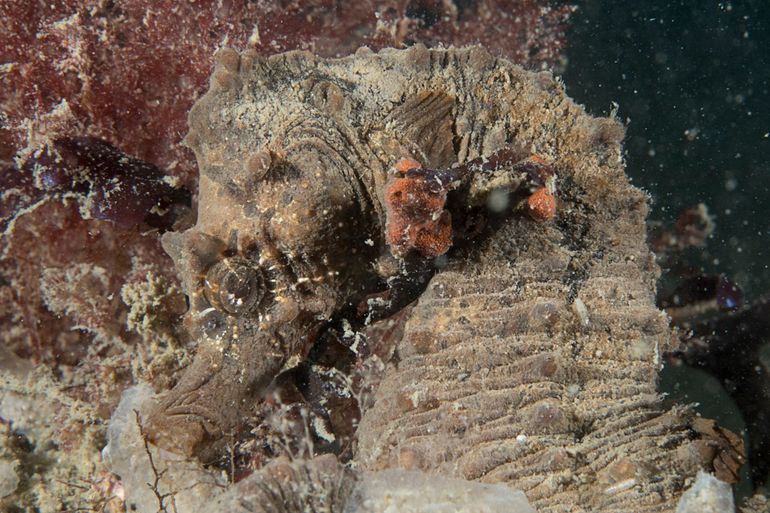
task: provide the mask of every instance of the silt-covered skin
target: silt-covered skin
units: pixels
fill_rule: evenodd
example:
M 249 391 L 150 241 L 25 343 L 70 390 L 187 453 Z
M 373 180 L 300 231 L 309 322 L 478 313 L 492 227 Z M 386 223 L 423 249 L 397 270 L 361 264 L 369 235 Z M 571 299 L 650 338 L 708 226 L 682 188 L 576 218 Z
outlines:
M 198 223 L 190 231 L 164 237 L 164 247 L 173 256 L 191 303 L 186 327 L 198 344 L 196 359 L 175 388 L 160 397 L 145 420 L 146 433 L 159 445 L 209 460 L 236 433 L 265 385 L 288 363 L 302 358 L 325 323 L 345 320 L 368 295 L 389 288 L 392 295 L 410 257 L 436 275 L 421 286 L 390 360 L 372 382 L 370 404 L 363 404 L 352 460 L 363 470 L 404 468 L 474 480 L 502 482 L 525 492 L 538 511 L 673 511 L 689 477 L 702 468 L 716 471 L 741 464 L 740 446 L 721 431 L 704 429 L 686 408 L 665 409 L 655 386 L 661 355 L 671 347 L 668 319 L 653 304 L 657 268 L 645 242 L 646 196 L 629 184 L 622 165 L 622 127 L 614 119 L 594 119 L 568 98 L 552 75 L 531 73 L 491 56 L 481 48 L 429 50 L 418 45 L 406 51 L 359 52 L 344 59 L 326 60 L 301 52 L 262 59 L 250 53 L 222 52 L 208 92 L 192 109 L 187 143 L 195 150 L 201 173 Z M 419 163 L 401 175 L 387 173 L 405 159 Z M 378 262 L 394 255 L 403 259 L 386 274 Z M 436 272 L 431 264 L 451 243 L 452 249 Z M 433 229 L 451 221 L 451 233 Z
M 197 342 L 196 358 L 173 389 L 159 396 L 146 417 L 145 428 L 151 441 L 165 448 L 207 460 L 215 457 L 225 444 L 237 436 L 245 416 L 251 413 L 260 393 L 292 357 L 304 358 L 319 332 L 332 316 L 375 287 L 378 281 L 369 264 L 374 258 L 372 246 L 365 243 L 370 221 L 361 214 L 357 196 L 341 178 L 326 175 L 320 180 L 313 159 L 300 153 L 297 161 L 284 160 L 265 151 L 254 158 L 245 171 L 261 177 L 259 187 L 247 190 L 232 186 L 241 177 L 221 175 L 215 180 L 202 176 L 199 219 L 196 226 L 183 233 L 168 233 L 163 240 L 164 249 L 172 256 L 189 297 L 189 310 L 184 319 L 187 334 Z M 336 227 L 333 233 L 318 227 Z

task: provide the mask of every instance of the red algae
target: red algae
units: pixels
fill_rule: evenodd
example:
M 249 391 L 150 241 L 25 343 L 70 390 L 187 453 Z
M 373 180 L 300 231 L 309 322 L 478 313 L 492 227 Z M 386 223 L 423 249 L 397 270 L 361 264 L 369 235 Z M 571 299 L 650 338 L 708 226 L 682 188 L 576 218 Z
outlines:
M 246 6 L 237 9 L 217 8 L 217 2 L 182 3 L 166 1 L 152 3 L 130 1 L 117 4 L 88 1 L 72 1 L 41 5 L 13 0 L 0 6 L 0 15 L 4 25 L 0 39 L 5 69 L 0 78 L 3 92 L 0 98 L 5 118 L 0 154 L 7 159 L 19 151 L 23 155 L 48 141 L 62 136 L 89 135 L 106 140 L 133 156 L 158 165 L 189 181 L 193 181 L 194 167 L 190 154 L 179 145 L 186 130 L 186 113 L 208 76 L 213 52 L 225 38 L 243 42 L 252 29 Z
M 4 240 L 7 253 L 0 262 L 0 274 L 3 280 L 0 299 L 4 313 L 3 324 L 10 328 L 3 331 L 2 343 L 20 356 L 55 368 L 78 365 L 85 358 L 117 354 L 114 345 L 124 349 L 141 341 L 141 337 L 126 330 L 125 321 L 129 308 L 121 299 L 121 288 L 130 280 L 145 279 L 146 271 L 152 268 L 156 274 L 166 274 L 169 281 L 174 282 L 173 274 L 156 238 L 144 236 L 134 229 L 122 229 L 107 221 L 83 220 L 76 203 L 51 201 L 44 203 L 16 221 L 13 231 Z M 134 269 L 146 267 L 142 276 L 136 278 Z
M 258 53 L 269 54 L 304 48 L 325 56 L 344 55 L 365 44 L 375 49 L 421 42 L 427 45 L 484 43 L 493 52 L 525 65 L 556 64 L 564 47 L 564 26 L 573 8 L 565 7 L 551 8 L 538 1 L 487 0 L 467 3 L 417 1 L 363 2 L 332 2 L 327 0 L 270 2 L 187 2 L 131 0 L 117 3 L 76 0 L 38 5 L 21 0 L 11 0 L 0 4 L 0 106 L 4 120 L 0 129 L 0 161 L 28 154 L 54 138 L 86 135 L 101 138 L 129 154 L 163 168 L 190 184 L 196 177 L 191 153 L 182 147 L 188 109 L 203 90 L 209 76 L 215 50 L 224 44 L 254 48 Z

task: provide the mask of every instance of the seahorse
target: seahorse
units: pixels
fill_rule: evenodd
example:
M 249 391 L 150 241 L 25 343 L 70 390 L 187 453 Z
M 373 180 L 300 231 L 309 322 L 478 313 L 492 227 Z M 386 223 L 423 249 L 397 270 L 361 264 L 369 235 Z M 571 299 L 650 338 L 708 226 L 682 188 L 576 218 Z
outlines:
M 740 464 L 740 449 L 732 436 L 704 423 L 685 407 L 663 408 L 656 384 L 662 354 L 675 343 L 666 316 L 654 306 L 654 292 L 659 270 L 645 242 L 646 197 L 625 175 L 622 148 L 623 126 L 614 118 L 593 118 L 567 96 L 562 83 L 548 72 L 529 72 L 478 47 L 431 50 L 419 45 L 404 50 L 358 51 L 354 56 L 326 60 L 302 51 L 263 58 L 252 52 L 220 51 L 210 88 L 190 112 L 187 143 L 195 152 L 200 169 L 198 221 L 190 231 L 166 234 L 162 242 L 177 266 L 191 305 L 184 321 L 197 346 L 196 358 L 175 387 L 157 397 L 146 420 L 146 430 L 154 444 L 209 460 L 236 436 L 261 393 L 277 373 L 303 359 L 324 327 L 344 319 L 359 326 L 416 299 L 397 350 L 361 419 L 354 459 L 358 471 L 404 468 L 469 480 L 505 483 L 524 492 L 539 511 L 672 511 L 689 480 L 702 467 L 729 481 Z M 411 244 L 410 208 L 394 209 L 393 183 L 409 177 L 423 185 L 435 179 L 435 206 L 420 211 L 421 222 L 436 220 L 438 237 L 451 227 L 451 244 Z M 359 308 L 375 293 L 388 296 L 384 310 Z M 526 215 L 534 205 L 546 214 Z M 543 162 L 549 173 L 532 172 Z M 401 226 L 401 238 L 393 236 L 393 226 Z

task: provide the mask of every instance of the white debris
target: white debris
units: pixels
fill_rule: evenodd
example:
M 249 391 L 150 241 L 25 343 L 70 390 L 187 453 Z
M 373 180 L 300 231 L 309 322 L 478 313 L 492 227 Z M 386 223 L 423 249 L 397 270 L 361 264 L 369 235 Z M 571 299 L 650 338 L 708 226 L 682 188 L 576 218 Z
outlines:
M 677 507 L 676 513 L 735 513 L 735 507 L 733 497 L 732 489 L 730 485 L 705 472 L 699 471 L 696 477 L 696 481 L 690 489 L 682 495 Z
M 619 482 L 611 486 L 607 487 L 604 491 L 605 494 L 610 495 L 614 495 L 630 489 L 636 486 L 637 482 L 635 478 L 630 478 Z
M 589 315 L 588 310 L 584 302 L 580 298 L 576 298 L 572 304 L 572 308 L 574 312 L 580 320 L 582 327 L 588 327 L 590 323 L 590 319 Z
M 399 469 L 393 469 L 367 474 L 358 482 L 346 504 L 342 513 L 536 513 L 523 492 L 514 490 L 504 484 L 487 484 Z
M 502 213 L 509 207 L 510 201 L 510 191 L 504 188 L 498 188 L 491 191 L 487 197 L 486 203 L 489 210 L 496 213 Z
M 319 417 L 314 415 L 312 419 L 313 428 L 318 437 L 329 443 L 332 443 L 336 441 L 336 437 L 333 432 L 329 431 L 326 426 L 324 420 Z

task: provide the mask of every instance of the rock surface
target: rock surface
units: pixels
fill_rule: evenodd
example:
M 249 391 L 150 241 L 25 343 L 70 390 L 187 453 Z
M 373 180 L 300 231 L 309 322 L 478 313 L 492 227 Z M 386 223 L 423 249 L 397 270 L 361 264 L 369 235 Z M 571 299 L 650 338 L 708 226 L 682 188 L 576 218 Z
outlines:
M 385 513 L 389 512 L 414 513 L 535 513 L 522 491 L 515 491 L 504 485 L 489 485 L 425 474 L 420 472 L 392 469 L 366 475 L 354 489 L 345 506 L 344 513 Z
M 180 513 L 199 511 L 200 505 L 208 502 L 225 488 L 227 479 L 218 472 L 205 470 L 198 462 L 164 451 L 145 443 L 146 438 L 140 431 L 140 418 L 148 398 L 152 396 L 152 389 L 144 384 L 127 389 L 124 393 L 118 407 L 113 414 L 108 427 L 108 444 L 101 453 L 109 469 L 121 478 L 124 499 L 127 511 L 150 512 L 172 508 Z
M 0 498 L 6 497 L 14 492 L 18 487 L 20 480 L 16 469 L 19 465 L 19 461 L 2 458 L 0 461 Z

